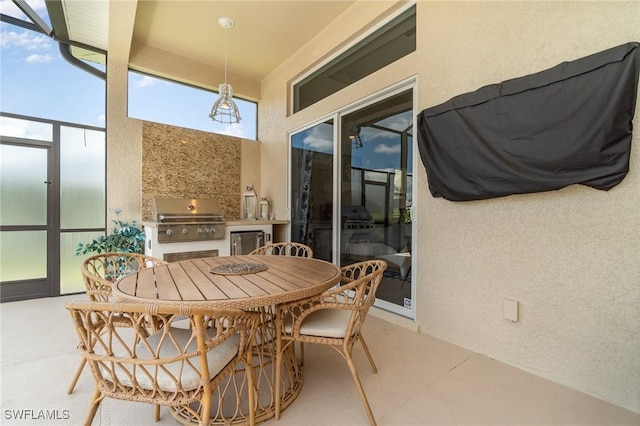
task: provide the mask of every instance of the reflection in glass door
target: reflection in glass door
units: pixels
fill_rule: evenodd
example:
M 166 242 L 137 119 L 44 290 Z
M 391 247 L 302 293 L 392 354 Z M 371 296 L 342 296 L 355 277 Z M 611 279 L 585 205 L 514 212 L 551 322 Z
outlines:
M 332 119 L 295 134 L 291 138 L 290 162 L 291 166 L 290 181 L 291 241 L 303 243 L 312 248 L 315 258 L 333 261 L 333 207 L 334 203 L 333 188 L 333 137 L 334 128 Z
M 2 143 L 0 147 L 0 253 L 0 293 L 3 302 L 25 298 L 52 296 L 48 278 L 48 245 L 50 238 L 50 218 L 48 212 L 48 202 L 51 183 L 49 177 L 49 166 L 50 146 L 8 144 Z
M 369 259 L 384 259 L 388 266 L 377 292 L 378 305 L 400 313 L 411 309 L 412 293 L 411 262 L 412 226 L 410 212 L 412 201 L 412 187 L 413 141 L 412 137 L 413 115 L 413 90 L 407 90 L 342 116 L 340 145 L 341 151 L 341 180 L 340 261 L 341 266 Z

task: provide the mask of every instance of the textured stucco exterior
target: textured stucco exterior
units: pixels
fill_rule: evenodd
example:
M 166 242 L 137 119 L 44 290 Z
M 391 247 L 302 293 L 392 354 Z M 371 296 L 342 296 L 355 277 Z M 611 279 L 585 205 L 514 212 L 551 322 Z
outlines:
M 426 179 L 419 179 L 421 222 L 419 226 L 420 256 L 426 264 L 419 277 L 418 320 L 425 332 L 634 410 L 640 412 L 640 216 L 637 209 L 640 204 L 640 115 L 636 111 L 630 172 L 621 184 L 607 192 L 576 186 L 553 192 L 515 196 L 479 202 L 455 203 L 429 197 Z M 419 7 L 420 24 L 418 45 L 420 69 L 420 107 L 435 105 L 451 97 L 488 84 L 531 73 L 640 38 L 640 2 L 441 2 L 420 2 Z M 501 318 L 504 298 L 520 301 L 520 321 L 513 323 Z
M 553 192 L 513 196 L 483 201 L 455 203 L 430 196 L 425 170 L 419 162 L 415 174 L 417 185 L 417 263 L 412 271 L 416 293 L 416 322 L 419 330 L 640 413 L 640 183 L 640 114 L 636 112 L 630 171 L 622 183 L 606 193 L 577 185 Z M 252 183 L 269 195 L 277 218 L 286 218 L 287 133 L 327 116 L 337 109 L 412 77 L 417 81 L 417 112 L 479 87 L 540 71 L 630 41 L 640 41 L 640 3 L 636 1 L 551 2 L 417 1 L 417 51 L 399 61 L 296 114 L 288 114 L 289 83 L 382 18 L 402 6 L 401 2 L 359 1 L 262 82 L 259 95 L 247 92 L 246 97 L 259 97 L 259 144 L 242 140 L 241 188 Z M 126 2 L 111 2 L 109 74 L 107 101 L 108 206 L 129 209 L 133 216 L 141 214 L 141 124 L 126 118 L 126 63 L 130 47 L 121 42 L 118 55 L 118 31 L 130 32 L 132 7 Z M 503 299 L 520 301 L 519 322 L 510 322 L 503 318 Z M 163 61 L 168 70 L 172 61 L 149 57 L 138 52 L 139 61 Z M 192 82 L 209 80 L 205 70 L 188 77 Z
M 640 203 L 639 113 L 635 117 L 631 169 L 624 182 L 606 193 L 577 185 L 558 191 L 473 202 L 455 203 L 430 196 L 424 166 L 418 165 L 417 248 L 414 276 L 417 293 L 416 318 L 420 331 L 457 344 L 627 408 L 640 412 L 640 217 L 637 208 Z M 259 121 L 263 163 L 262 186 L 276 191 L 286 179 L 287 132 L 318 119 L 340 108 L 416 74 L 418 83 L 417 112 L 479 87 L 535 72 L 627 42 L 640 40 L 640 3 L 634 2 L 417 2 L 417 52 L 297 114 L 281 119 L 286 115 L 287 83 L 354 35 L 393 5 L 386 2 L 360 2 L 307 46 L 263 82 Z M 520 321 L 511 322 L 503 318 L 504 299 L 520 301 Z M 287 200 L 284 187 L 274 197 L 276 210 L 282 212 Z

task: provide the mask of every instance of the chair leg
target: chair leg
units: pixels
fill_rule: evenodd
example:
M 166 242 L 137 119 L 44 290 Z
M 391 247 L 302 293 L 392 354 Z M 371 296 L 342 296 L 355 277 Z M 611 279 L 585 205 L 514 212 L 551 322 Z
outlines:
M 200 402 L 200 420 L 198 424 L 201 426 L 208 426 L 211 412 L 211 408 L 212 400 L 211 402 L 212 392 L 210 384 L 207 384 L 201 397 Z
M 300 342 L 300 366 L 303 366 L 304 364 L 304 342 Z
M 72 393 L 83 370 L 86 363 L 86 359 L 83 357 L 81 360 L 81 362 L 69 387 L 67 393 L 70 394 Z
M 365 352 L 367 356 L 371 366 L 374 373 L 378 372 L 377 368 L 371 355 L 367 345 L 362 334 L 360 334 L 360 340 Z
M 160 419 L 160 406 L 159 404 L 155 404 L 154 417 L 154 418 L 157 423 Z
M 362 402 L 369 418 L 371 426 L 376 426 L 376 422 L 365 394 L 364 389 L 360 380 L 354 363 L 350 353 L 345 351 L 345 358 L 355 382 L 361 397 Z
M 96 388 L 93 395 L 89 413 L 85 421 L 85 426 L 91 426 L 92 423 L 101 402 L 104 398 L 100 391 Z
M 274 378 L 275 384 L 275 390 L 274 394 L 275 404 L 275 419 L 279 420 L 280 416 L 281 390 L 281 384 L 282 364 L 283 360 L 282 345 L 282 341 L 281 334 L 278 330 L 276 337 L 276 369 Z
M 253 352 L 251 347 L 247 355 L 246 370 L 248 391 L 249 415 L 249 426 L 255 426 L 255 414 L 256 402 L 255 400 L 257 391 L 255 388 L 254 378 L 253 361 Z

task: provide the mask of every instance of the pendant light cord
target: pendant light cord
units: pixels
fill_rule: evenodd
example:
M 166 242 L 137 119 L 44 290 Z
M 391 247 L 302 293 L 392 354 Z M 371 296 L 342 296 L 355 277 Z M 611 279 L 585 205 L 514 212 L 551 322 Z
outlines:
M 225 85 L 227 82 L 227 33 L 228 29 L 226 27 L 224 30 L 224 42 L 225 62 L 225 74 L 224 79 Z

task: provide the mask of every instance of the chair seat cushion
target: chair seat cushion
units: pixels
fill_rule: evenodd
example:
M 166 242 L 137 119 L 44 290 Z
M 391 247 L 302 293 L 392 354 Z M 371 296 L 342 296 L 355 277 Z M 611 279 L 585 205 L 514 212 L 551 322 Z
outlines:
M 313 312 L 303 319 L 300 330 L 300 334 L 304 335 L 335 338 L 345 338 L 348 325 L 353 311 L 340 309 L 325 309 Z M 284 331 L 289 335 L 292 331 L 292 324 L 291 317 L 287 315 L 284 319 Z
M 177 383 L 185 391 L 196 389 L 200 383 L 200 362 L 198 356 L 189 358 L 191 365 L 186 361 L 178 361 L 162 364 L 163 368 L 152 365 L 138 366 L 128 363 L 123 363 L 116 367 L 115 373 L 119 381 L 126 386 L 132 386 L 131 376 L 134 376 L 139 386 L 145 389 L 154 389 L 154 377 L 157 367 L 157 385 L 162 391 L 174 392 L 178 390 Z M 210 378 L 214 377 L 238 354 L 240 336 L 236 334 L 207 352 L 208 369 Z M 180 352 L 168 336 L 160 343 L 164 331 L 160 330 L 146 339 L 148 345 L 155 351 L 159 349 L 158 353 L 161 358 L 169 358 L 179 356 Z M 191 329 L 172 328 L 171 333 L 179 348 L 184 348 L 191 337 Z M 151 355 L 145 343 L 141 342 L 135 346 L 136 356 L 140 359 L 150 359 Z M 187 352 L 193 353 L 197 352 L 197 343 L 195 338 L 188 343 Z M 107 371 L 101 371 L 108 380 L 110 375 Z

